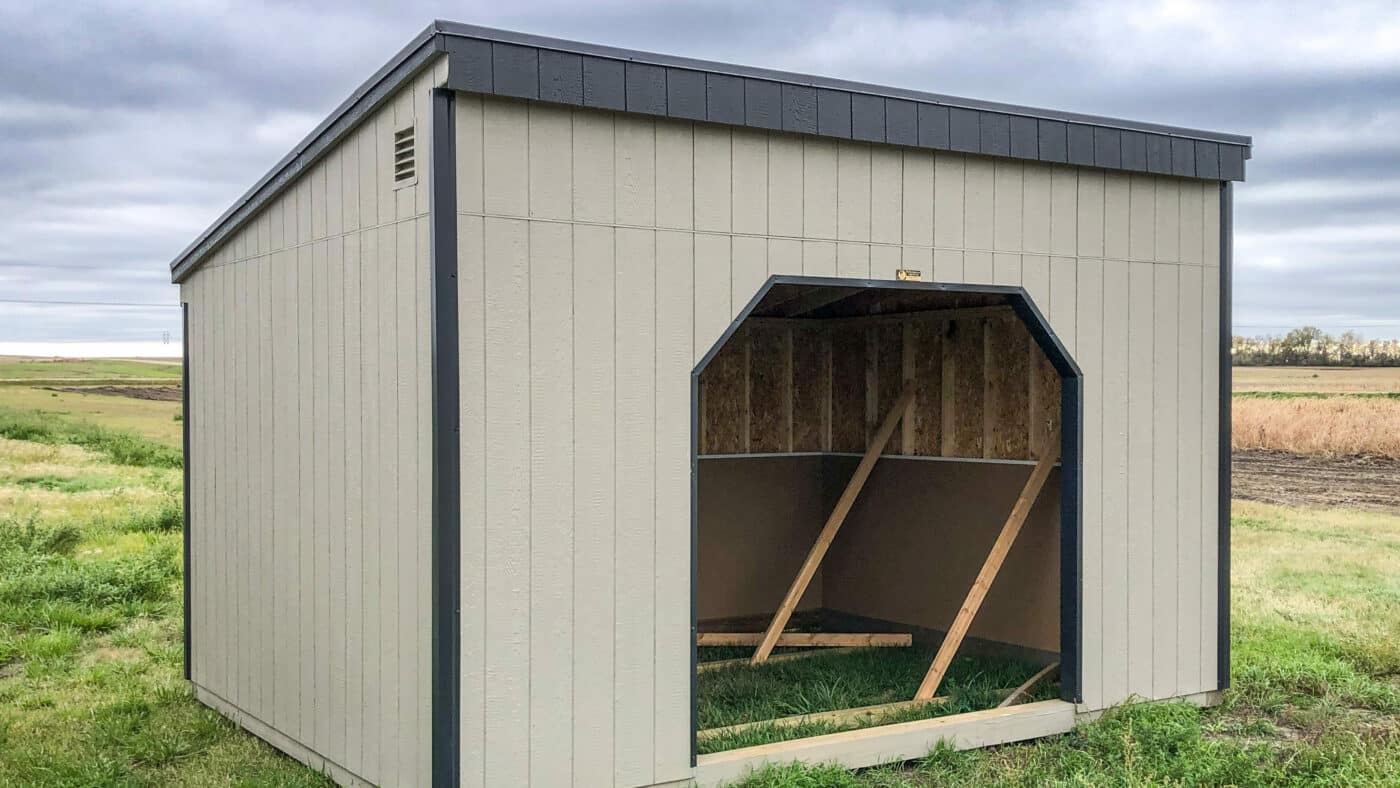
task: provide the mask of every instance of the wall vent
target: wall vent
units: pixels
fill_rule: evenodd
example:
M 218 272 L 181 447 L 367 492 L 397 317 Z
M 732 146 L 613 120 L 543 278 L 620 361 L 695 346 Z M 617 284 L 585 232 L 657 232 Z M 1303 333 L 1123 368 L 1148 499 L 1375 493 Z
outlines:
M 416 175 L 414 127 L 410 126 L 394 132 L 394 188 L 416 185 Z

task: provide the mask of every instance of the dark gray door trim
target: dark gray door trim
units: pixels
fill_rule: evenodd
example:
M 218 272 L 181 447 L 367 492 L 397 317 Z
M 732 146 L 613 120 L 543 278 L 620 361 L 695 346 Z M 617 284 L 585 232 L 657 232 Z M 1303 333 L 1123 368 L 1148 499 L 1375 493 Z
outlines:
M 432 514 L 431 537 L 432 634 L 431 638 L 432 786 L 456 787 L 460 779 L 460 468 L 459 377 L 454 92 L 438 88 L 432 92 L 429 178 L 430 206 L 432 409 Z
M 931 282 L 870 280 L 786 275 L 770 276 L 691 371 L 690 480 L 691 557 L 690 564 L 691 604 L 690 658 L 691 754 L 692 767 L 696 761 L 697 704 L 696 679 L 698 615 L 697 598 L 698 576 L 697 570 L 698 552 L 699 379 L 704 370 L 774 286 L 784 284 L 848 288 L 926 290 L 959 293 L 997 294 L 1009 296 L 1014 310 L 1062 378 L 1061 473 L 1061 578 L 1060 646 L 1061 650 L 1061 699 L 1076 703 L 1082 702 L 1082 477 L 1083 373 L 1024 288 L 1017 286 L 950 284 Z

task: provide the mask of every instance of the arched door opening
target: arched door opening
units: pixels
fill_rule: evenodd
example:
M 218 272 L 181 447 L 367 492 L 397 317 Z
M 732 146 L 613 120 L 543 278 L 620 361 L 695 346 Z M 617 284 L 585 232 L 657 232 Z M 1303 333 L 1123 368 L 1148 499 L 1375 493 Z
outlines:
M 703 753 L 875 724 L 953 714 L 997 705 L 1022 683 L 1032 683 L 1027 695 L 1078 699 L 1079 371 L 1020 287 L 772 277 L 695 369 L 693 377 L 693 497 L 697 748 Z

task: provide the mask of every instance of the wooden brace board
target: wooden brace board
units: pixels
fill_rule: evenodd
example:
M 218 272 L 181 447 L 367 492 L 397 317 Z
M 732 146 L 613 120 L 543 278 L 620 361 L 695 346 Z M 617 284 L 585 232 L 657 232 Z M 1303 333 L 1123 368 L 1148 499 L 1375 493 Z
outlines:
M 1021 701 L 1032 689 L 1052 675 L 1058 672 L 1061 663 L 1055 662 L 1043 668 L 1032 676 L 1026 681 L 1013 690 L 998 706 L 999 708 L 1013 705 Z
M 987 594 L 1056 461 L 1056 453 L 1047 453 L 1034 468 L 958 613 L 915 696 L 916 700 L 933 698 L 954 656 Z
M 914 388 L 906 388 L 887 414 L 804 562 L 757 648 L 752 660 L 753 664 L 762 664 L 776 645 L 793 612 L 807 589 L 816 571 L 869 476 L 872 469 L 901 419 L 905 417 L 913 402 Z M 854 643 L 843 643 L 839 645 L 859 645 Z

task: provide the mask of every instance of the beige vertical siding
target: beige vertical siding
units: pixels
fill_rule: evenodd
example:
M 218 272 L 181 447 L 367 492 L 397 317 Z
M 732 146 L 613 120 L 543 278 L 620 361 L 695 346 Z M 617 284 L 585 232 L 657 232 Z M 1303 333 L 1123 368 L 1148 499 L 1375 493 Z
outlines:
M 1084 584 L 1084 706 L 1099 709 L 1130 696 L 1169 697 L 1215 688 L 1215 589 L 1216 323 L 1218 296 L 1218 186 L 1213 183 L 1014 162 L 553 107 L 463 94 L 457 103 L 463 397 L 463 772 L 465 784 L 638 785 L 686 778 L 689 767 L 689 372 L 769 274 L 892 278 L 895 266 L 915 267 L 936 280 L 1025 286 L 1085 371 Z
M 429 90 L 446 75 L 443 61 L 414 80 L 232 237 L 181 288 L 190 307 L 192 386 L 191 505 L 193 680 L 200 687 L 347 772 L 384 787 L 425 785 L 429 777 L 429 563 L 431 415 L 426 177 L 415 187 L 393 189 L 388 142 L 396 129 L 414 125 L 421 173 L 428 147 Z

